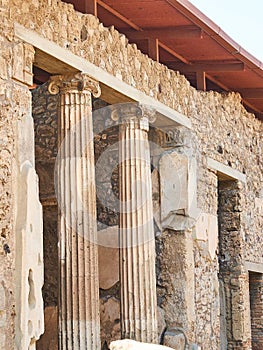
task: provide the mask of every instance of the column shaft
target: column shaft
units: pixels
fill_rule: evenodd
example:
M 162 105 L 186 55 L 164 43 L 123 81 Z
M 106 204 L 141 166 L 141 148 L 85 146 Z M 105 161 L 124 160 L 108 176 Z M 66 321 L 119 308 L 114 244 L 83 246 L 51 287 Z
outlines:
M 59 245 L 60 287 L 59 298 L 59 343 L 60 349 L 77 350 L 83 349 L 96 350 L 100 348 L 99 294 L 96 215 L 96 201 L 94 163 L 93 135 L 91 97 L 91 87 L 87 84 L 86 75 L 79 74 L 72 76 L 53 77 L 49 89 L 51 93 L 57 92 L 57 86 L 60 92 L 59 139 L 60 146 L 57 163 L 57 192 L 59 208 L 59 219 L 58 223 Z
M 144 118 L 131 117 L 126 119 L 120 127 L 120 202 L 120 273 L 121 295 L 121 321 L 122 337 L 134 339 L 139 341 L 152 343 L 157 342 L 157 312 L 156 289 L 155 264 L 155 242 L 153 222 L 152 193 L 150 157 L 148 138 L 148 120 Z

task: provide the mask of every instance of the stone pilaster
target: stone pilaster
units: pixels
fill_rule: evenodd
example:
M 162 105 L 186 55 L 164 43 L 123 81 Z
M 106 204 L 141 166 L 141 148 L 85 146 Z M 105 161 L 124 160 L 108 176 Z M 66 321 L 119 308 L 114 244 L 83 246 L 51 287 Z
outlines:
M 156 289 L 155 260 L 155 241 L 153 223 L 152 189 L 151 176 L 150 153 L 148 138 L 149 118 L 153 116 L 153 111 L 142 107 L 137 104 L 132 103 L 117 106 L 112 114 L 112 119 L 120 121 L 119 136 L 120 148 L 119 153 L 120 175 L 120 231 L 119 235 L 120 243 L 120 272 L 121 294 L 121 323 L 122 337 L 134 339 L 139 341 L 153 343 L 157 341 L 157 312 Z
M 222 337 L 226 337 L 225 341 L 228 345 L 228 349 L 243 350 L 251 349 L 251 330 L 250 319 L 249 296 L 249 277 L 243 261 L 245 245 L 244 244 L 241 209 L 243 205 L 242 198 L 242 183 L 235 181 L 219 181 L 218 188 L 218 210 L 219 232 L 219 277 L 221 290 L 220 295 L 225 298 L 221 302 L 221 329 L 223 332 Z
M 4 93 L 4 104 L 0 107 L 6 124 L 3 129 L 5 133 L 1 134 L 2 146 L 4 151 L 1 160 L 5 163 L 9 157 L 13 160 L 5 165 L 12 169 L 12 180 L 2 181 L 1 187 L 1 200 L 6 210 L 6 217 L 2 223 L 3 227 L 6 226 L 6 235 L 8 231 L 8 226 L 4 221 L 14 217 L 16 222 L 11 225 L 12 229 L 9 238 L 7 247 L 9 252 L 15 255 L 7 261 L 0 260 L 0 266 L 4 266 L 5 272 L 3 276 L 4 280 L 0 282 L 5 293 L 0 295 L 1 303 L 4 307 L 3 313 L 0 305 L 1 324 L 0 329 L 0 340 L 1 348 L 8 349 L 35 350 L 37 341 L 44 332 L 44 319 L 42 290 L 44 278 L 43 247 L 43 225 L 42 208 L 39 197 L 38 177 L 35 168 L 34 139 L 34 124 L 32 116 L 31 95 L 27 87 L 33 84 L 33 73 L 34 49 L 31 45 L 24 43 L 17 43 L 13 48 L 13 58 L 8 64 L 12 63 L 12 70 L 5 65 L 0 69 L 6 71 L 6 75 L 0 78 L 9 79 L 9 73 L 12 73 L 12 80 L 5 80 L 7 85 L 0 84 Z M 8 213 L 9 208 L 5 195 L 15 201 L 11 211 L 12 215 Z M 4 57 L 8 60 L 7 49 L 3 46 Z M 5 186 L 9 183 L 15 185 L 12 190 Z M 12 146 L 8 152 L 6 142 L 11 142 Z M 15 332 L 9 333 L 13 329 L 14 323 L 13 316 L 15 315 Z M 11 277 L 15 275 L 15 279 L 10 285 Z M 13 344 L 13 338 L 15 338 L 15 344 Z M 3 270 L 0 269 L 1 277 Z M 10 196 L 13 191 L 15 195 Z
M 48 90 L 53 94 L 60 93 L 59 139 L 60 145 L 57 166 L 57 195 L 60 212 L 59 217 L 59 257 L 60 279 L 59 308 L 59 319 L 60 349 L 95 349 L 100 349 L 99 293 L 96 215 L 96 202 L 92 119 L 91 94 L 98 97 L 100 93 L 99 83 L 84 74 L 78 73 L 70 75 L 52 77 Z

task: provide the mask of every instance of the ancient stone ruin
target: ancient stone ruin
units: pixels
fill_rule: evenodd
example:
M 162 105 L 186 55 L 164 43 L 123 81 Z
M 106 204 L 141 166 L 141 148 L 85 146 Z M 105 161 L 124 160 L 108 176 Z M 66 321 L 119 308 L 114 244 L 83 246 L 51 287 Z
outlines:
M 0 349 L 7 350 L 126 350 L 130 349 L 219 350 L 263 350 L 263 137 L 263 105 L 263 71 L 250 56 L 240 53 L 231 60 L 230 41 L 209 29 L 204 18 L 185 1 L 136 1 L 132 10 L 128 1 L 0 0 L 0 192 Z M 201 48 L 204 42 L 213 43 L 224 59 L 212 61 L 209 45 L 204 53 Z M 188 40 L 200 40 L 191 47 L 196 61 L 187 61 L 180 51 L 190 54 Z M 170 24 L 174 17 L 185 25 Z

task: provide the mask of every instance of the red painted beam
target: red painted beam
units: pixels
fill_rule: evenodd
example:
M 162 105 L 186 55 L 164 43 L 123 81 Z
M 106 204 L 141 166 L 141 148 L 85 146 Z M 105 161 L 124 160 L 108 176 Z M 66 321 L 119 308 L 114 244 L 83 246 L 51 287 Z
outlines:
M 263 99 L 263 88 L 247 88 L 245 89 L 240 89 L 238 90 L 243 98 L 246 99 Z
M 226 72 L 243 71 L 244 69 L 244 64 L 241 62 L 231 62 L 213 61 L 193 62 L 189 63 L 191 64 L 186 64 L 178 62 L 174 62 L 170 61 L 171 62 L 163 62 L 167 65 L 172 69 L 177 70 L 183 72 L 204 72 L 202 71 L 209 72 Z
M 73 5 L 75 9 L 76 10 L 83 13 L 91 14 L 95 16 L 97 16 L 97 0 L 64 0 L 64 2 L 73 4 Z
M 169 28 L 156 28 L 139 31 L 125 30 L 124 31 L 124 32 L 127 36 L 128 37 L 134 40 L 140 40 L 149 38 L 168 39 L 184 39 L 201 38 L 201 29 L 195 26 L 177 26 L 179 27 Z
M 159 62 L 159 50 L 158 39 L 153 38 L 149 38 L 151 39 L 148 39 L 148 53 L 149 57 L 158 62 Z
M 206 77 L 205 72 L 198 72 L 196 73 L 197 85 L 197 89 L 199 90 L 206 91 Z

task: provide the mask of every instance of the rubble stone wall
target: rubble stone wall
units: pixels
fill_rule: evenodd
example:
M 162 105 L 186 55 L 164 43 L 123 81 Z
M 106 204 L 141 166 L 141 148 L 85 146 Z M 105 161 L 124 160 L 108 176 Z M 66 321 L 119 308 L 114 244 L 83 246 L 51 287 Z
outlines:
M 0 193 L 1 200 L 0 215 L 0 298 L 0 349 L 10 349 L 14 348 L 15 299 L 15 234 L 14 219 L 15 197 L 13 182 L 16 167 L 14 159 L 16 155 L 16 147 L 15 143 L 16 133 L 16 125 L 15 120 L 22 116 L 23 108 L 18 101 L 19 94 L 23 89 L 19 85 L 11 81 L 12 67 L 11 60 L 13 52 L 9 39 L 9 35 L 12 34 L 12 30 L 11 25 L 6 18 L 7 12 L 3 9 L 0 13 L 0 21 L 4 24 L 4 28 L 1 27 L 0 32 L 0 109 Z
M 47 93 L 47 83 L 33 90 L 32 91 L 32 113 L 34 121 L 35 139 L 35 156 L 36 168 L 39 178 L 40 199 L 43 205 L 44 235 L 45 282 L 43 289 L 43 295 L 45 303 L 45 307 L 50 306 L 57 306 L 58 302 L 57 290 L 58 286 L 58 263 L 57 240 L 57 206 L 55 194 L 55 185 L 54 178 L 55 164 L 57 153 L 58 144 L 57 135 L 57 122 L 58 100 L 58 96 Z
M 15 167 L 13 163 L 13 157 L 15 157 L 15 124 L 14 119 L 18 117 L 19 111 L 14 113 L 15 106 L 10 98 L 13 92 L 17 91 L 16 85 L 2 81 L 0 89 L 0 138 L 1 142 L 0 151 L 0 194 L 1 192 L 0 222 L 0 286 L 0 349 L 12 349 L 14 345 L 15 287 L 15 257 L 14 214 L 14 198 L 15 196 L 13 184 L 12 184 Z

